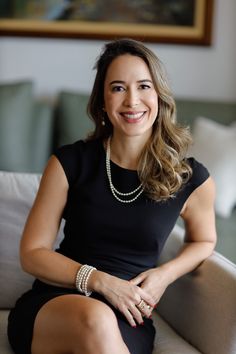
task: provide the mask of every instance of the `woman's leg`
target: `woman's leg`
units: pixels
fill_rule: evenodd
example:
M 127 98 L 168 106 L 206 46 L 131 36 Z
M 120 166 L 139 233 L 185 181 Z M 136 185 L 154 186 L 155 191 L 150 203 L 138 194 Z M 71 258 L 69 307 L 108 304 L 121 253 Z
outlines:
M 94 354 L 95 351 L 98 354 L 130 354 L 121 336 L 116 317 L 111 308 L 100 301 L 76 294 L 77 295 L 65 295 L 59 296 L 49 301 L 41 308 L 36 317 L 34 326 L 32 344 L 32 354 Z

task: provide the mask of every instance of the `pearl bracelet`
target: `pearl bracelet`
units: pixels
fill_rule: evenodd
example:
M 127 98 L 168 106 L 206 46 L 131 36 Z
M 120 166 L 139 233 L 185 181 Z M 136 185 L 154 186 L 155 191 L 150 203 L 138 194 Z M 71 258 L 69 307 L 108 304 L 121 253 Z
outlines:
M 81 266 L 76 275 L 75 284 L 76 289 L 81 293 L 86 294 L 84 295 L 89 296 L 93 293 L 90 291 L 90 292 L 87 290 L 88 280 L 93 270 L 96 270 L 96 268 L 85 264 Z

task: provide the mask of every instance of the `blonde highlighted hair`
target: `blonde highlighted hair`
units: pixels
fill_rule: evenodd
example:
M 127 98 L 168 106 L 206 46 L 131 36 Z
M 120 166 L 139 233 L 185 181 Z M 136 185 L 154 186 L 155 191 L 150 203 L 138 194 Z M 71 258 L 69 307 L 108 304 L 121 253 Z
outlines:
M 186 153 L 188 148 L 192 141 L 190 133 L 188 128 L 179 125 L 176 121 L 176 109 L 175 102 L 167 81 L 167 76 L 160 60 L 154 53 L 140 42 L 132 39 L 119 39 L 106 44 L 103 51 L 97 61 L 96 66 L 97 72 L 88 105 L 88 113 L 95 124 L 95 129 L 89 139 L 105 139 L 112 135 L 113 128 L 108 117 L 104 113 L 103 109 L 104 103 L 104 84 L 107 70 L 112 61 L 119 56 L 127 54 L 133 55 L 142 58 L 147 65 L 150 71 L 154 86 L 158 95 L 158 114 L 153 125 L 152 134 L 141 154 L 139 159 L 138 170 L 139 177 L 144 187 L 146 194 L 152 199 L 156 201 L 163 200 L 174 197 L 177 191 L 179 191 L 183 184 L 187 182 L 192 175 L 192 171 L 186 159 Z M 101 123 L 105 118 L 105 126 Z

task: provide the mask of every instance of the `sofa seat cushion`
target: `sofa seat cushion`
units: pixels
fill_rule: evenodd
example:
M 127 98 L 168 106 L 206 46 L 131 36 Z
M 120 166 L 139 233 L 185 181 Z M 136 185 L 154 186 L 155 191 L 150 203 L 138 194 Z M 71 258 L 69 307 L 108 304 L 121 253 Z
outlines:
M 3 354 L 13 354 L 13 352 L 10 347 L 8 342 L 7 335 L 7 322 L 9 311 L 10 310 L 0 310 L 0 353 Z
M 198 351 L 188 343 L 181 338 L 156 312 L 153 317 L 157 332 L 155 340 L 155 346 L 153 354 L 199 354 L 201 353 Z M 8 343 L 7 336 L 7 321 L 9 310 L 0 310 L 0 354 L 11 354 L 13 353 Z
M 196 349 L 189 343 L 182 338 L 178 333 L 167 324 L 159 314 L 153 312 L 153 319 L 155 326 L 156 330 L 155 345 L 154 349 L 153 354 L 200 354 L 200 352 Z

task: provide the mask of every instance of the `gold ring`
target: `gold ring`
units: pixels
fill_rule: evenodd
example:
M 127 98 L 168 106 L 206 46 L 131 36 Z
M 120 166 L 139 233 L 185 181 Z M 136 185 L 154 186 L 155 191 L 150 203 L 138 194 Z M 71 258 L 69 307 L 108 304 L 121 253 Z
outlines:
M 139 303 L 139 304 L 136 305 L 139 310 L 143 311 L 146 305 L 145 301 L 142 299 L 141 300 Z

